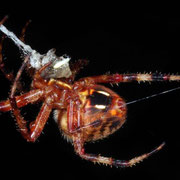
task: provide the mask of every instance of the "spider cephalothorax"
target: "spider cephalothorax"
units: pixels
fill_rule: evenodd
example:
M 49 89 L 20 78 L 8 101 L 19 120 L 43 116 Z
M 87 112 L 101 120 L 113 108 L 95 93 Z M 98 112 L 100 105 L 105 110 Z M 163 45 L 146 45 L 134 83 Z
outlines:
M 134 158 L 128 161 L 117 160 L 110 157 L 105 157 L 98 155 L 85 153 L 84 142 L 95 141 L 108 136 L 120 128 L 126 120 L 126 116 L 127 110 L 125 101 L 117 94 L 108 88 L 99 84 L 104 83 L 119 83 L 137 81 L 180 81 L 180 75 L 165 75 L 148 73 L 150 74 L 120 74 L 104 75 L 82 78 L 74 82 L 75 76 L 85 63 L 87 62 L 82 60 L 77 61 L 69 70 L 69 57 L 67 56 L 57 57 L 54 53 L 54 51 L 50 51 L 45 55 L 34 56 L 35 52 L 30 47 L 26 48 L 27 45 L 23 45 L 23 39 L 22 37 L 19 46 L 25 46 L 24 51 L 25 59 L 15 78 L 8 78 L 11 74 L 6 74 L 4 68 L 2 58 L 2 52 L 0 52 L 0 57 L 1 69 L 9 80 L 13 80 L 13 84 L 10 95 L 9 100 L 3 101 L 0 102 L 0 112 L 12 111 L 16 119 L 20 131 L 23 137 L 28 141 L 34 142 L 40 135 L 47 121 L 52 110 L 54 110 L 54 118 L 62 132 L 72 143 L 76 153 L 84 159 L 91 161 L 119 167 L 129 167 L 139 162 L 148 157 L 155 152 L 159 151 L 164 145 L 163 143 L 151 152 L 142 155 Z M 19 79 L 24 69 L 28 65 L 32 66 L 36 69 L 32 79 L 31 91 L 15 97 L 15 93 Z M 35 120 L 31 123 L 29 129 L 26 122 L 20 113 L 20 108 L 30 103 L 35 103 L 38 101 L 42 101 L 43 103 L 39 113 Z M 0 24 L 0 28 L 4 33 L 8 30 L 2 25 L 3 20 Z M 47 60 L 46 63 L 42 63 L 42 59 Z M 36 67 L 35 63 L 39 63 L 39 67 Z M 10 33 L 5 33 L 11 38 Z

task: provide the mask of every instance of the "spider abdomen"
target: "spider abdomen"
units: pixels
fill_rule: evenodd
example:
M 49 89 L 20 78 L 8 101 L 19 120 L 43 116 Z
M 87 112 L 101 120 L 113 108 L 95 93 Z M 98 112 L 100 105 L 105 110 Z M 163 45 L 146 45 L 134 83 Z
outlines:
M 54 115 L 55 118 L 58 122 L 59 126 L 63 133 L 68 139 L 72 139 L 72 134 L 76 132 L 77 131 L 81 131 L 84 141 L 95 141 L 102 138 L 106 137 L 111 134 L 113 133 L 122 126 L 126 119 L 126 105 L 123 99 L 116 94 L 116 93 L 109 89 L 103 86 L 97 85 L 95 85 L 95 86 L 87 88 L 82 91 L 79 92 L 79 96 L 82 103 L 81 108 L 81 127 L 77 127 L 75 131 L 70 133 L 68 130 L 67 113 L 68 112 L 64 110 L 62 111 L 56 110 Z
M 122 126 L 126 119 L 126 105 L 123 99 L 116 94 L 116 93 L 109 89 L 103 86 L 97 85 L 94 86 L 87 90 L 88 92 L 86 98 L 86 100 L 84 106 L 84 111 L 82 119 L 83 119 L 83 126 L 85 127 L 83 130 L 83 136 L 86 142 L 87 141 L 95 141 L 102 138 L 106 137 L 111 134 L 113 133 Z

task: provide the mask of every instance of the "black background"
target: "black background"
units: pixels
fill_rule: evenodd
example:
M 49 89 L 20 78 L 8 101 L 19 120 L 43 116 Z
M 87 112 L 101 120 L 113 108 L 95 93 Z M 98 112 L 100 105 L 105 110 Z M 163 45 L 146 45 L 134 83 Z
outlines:
M 72 57 L 72 62 L 78 59 L 89 59 L 89 65 L 79 74 L 77 78 L 87 76 L 97 75 L 106 73 L 110 71 L 110 73 L 149 72 L 175 73 L 179 72 L 180 26 L 180 19 L 179 14 L 176 10 L 152 11 L 147 11 L 145 8 L 143 11 L 120 8 L 110 8 L 104 9 L 101 7 L 95 9 L 96 5 L 92 6 L 73 7 L 65 6 L 60 4 L 56 10 L 54 5 L 45 8 L 41 7 L 35 9 L 32 6 L 29 11 L 25 7 L 19 10 L 15 9 L 7 10 L 1 8 L 0 19 L 9 14 L 9 18 L 5 24 L 6 27 L 18 35 L 26 22 L 31 18 L 32 22 L 26 31 L 26 43 L 36 50 L 41 53 L 45 53 L 52 48 L 56 48 L 58 55 L 67 54 Z M 44 134 L 34 143 L 27 143 L 16 129 L 15 122 L 10 113 L 0 113 L 0 164 L 1 162 L 0 174 L 4 173 L 7 177 L 11 175 L 21 178 L 36 177 L 40 177 L 44 178 L 49 176 L 53 179 L 69 179 L 73 178 L 84 179 L 129 179 L 133 178 L 142 179 L 163 179 L 169 176 L 173 179 L 179 179 L 179 169 L 178 165 L 179 147 L 179 129 L 178 125 L 179 117 L 179 91 L 176 91 L 144 101 L 129 105 L 127 121 L 123 127 L 117 132 L 108 138 L 98 142 L 86 145 L 87 152 L 111 156 L 118 159 L 129 159 L 151 150 L 165 140 L 166 145 L 161 151 L 134 167 L 125 169 L 117 168 L 112 168 L 101 165 L 91 163 L 81 159 L 74 153 L 73 146 L 64 140 L 51 116 L 44 130 Z M 180 86 L 179 83 L 156 82 L 154 83 L 130 83 L 112 87 L 108 86 L 124 98 L 127 102 Z M 11 40 L 5 39 L 3 53 L 7 68 L 16 72 L 22 63 L 18 49 Z M 1 72 L 0 77 L 1 89 L 0 99 L 5 100 L 8 96 L 11 85 L 4 77 Z M 31 120 L 35 118 L 37 114 L 39 105 L 34 108 L 28 108 L 23 111 L 24 116 Z M 22 82 L 28 85 L 29 81 L 22 78 Z

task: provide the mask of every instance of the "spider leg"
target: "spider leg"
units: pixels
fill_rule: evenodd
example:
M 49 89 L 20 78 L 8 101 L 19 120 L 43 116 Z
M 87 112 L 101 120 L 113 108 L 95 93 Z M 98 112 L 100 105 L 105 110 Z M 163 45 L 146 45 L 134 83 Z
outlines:
M 12 73 L 7 73 L 5 69 L 5 66 L 3 62 L 2 50 L 2 46 L 5 36 L 6 35 L 3 35 L 0 41 L 0 69 L 7 79 L 12 82 L 14 78 Z M 0 25 L 3 24 L 4 24 L 4 23 L 8 18 L 8 16 L 6 16 L 0 21 Z
M 29 24 L 31 23 L 31 20 L 27 21 L 27 22 L 23 28 L 21 32 L 21 35 L 19 39 L 23 42 L 25 42 L 25 33 Z
M 11 90 L 10 96 L 10 100 L 9 100 L 12 110 L 13 113 L 15 117 L 21 133 L 24 138 L 28 141 L 34 142 L 38 137 L 41 133 L 48 118 L 52 109 L 53 103 L 50 102 L 52 102 L 51 97 L 48 96 L 45 100 L 37 117 L 36 120 L 31 123 L 30 130 L 27 128 L 27 124 L 23 117 L 22 117 L 17 105 L 15 96 L 14 95 L 17 87 L 17 83 L 28 61 L 29 57 L 26 57 L 23 63 L 18 72 Z
M 2 46 L 5 36 L 6 35 L 3 35 L 0 41 L 0 69 L 5 76 L 9 81 L 13 82 L 14 78 L 14 77 L 12 73 L 7 73 L 5 69 L 5 66 L 3 62 L 2 50 Z M 24 42 L 25 34 L 25 30 L 26 32 L 27 27 L 31 21 L 28 21 L 23 28 L 21 33 L 20 40 Z M 0 25 L 2 24 L 7 20 L 8 16 L 5 16 L 1 22 L 0 21 Z M 23 88 L 20 86 L 22 85 L 18 83 L 18 89 L 19 89 Z
M 43 89 L 44 85 L 46 88 L 47 84 L 48 83 L 46 83 L 40 79 L 40 81 L 35 80 L 34 82 L 33 80 L 32 86 L 33 88 L 37 88 L 32 90 L 27 93 L 23 94 L 19 96 L 14 96 L 16 88 L 17 88 L 17 83 L 23 70 L 25 67 L 26 61 L 23 66 L 23 67 L 20 68 L 17 75 L 11 90 L 11 95 L 10 100 L 2 101 L 0 103 L 0 111 L 4 112 L 9 111 L 10 111 L 17 106 L 17 108 L 20 108 L 27 105 L 27 104 L 36 102 L 37 101 L 44 97 L 45 93 L 45 91 Z M 37 79 L 41 78 L 40 75 L 40 71 L 38 71 L 35 75 L 35 77 L 33 78 Z M 11 103 L 15 104 L 13 105 L 15 106 L 11 106 Z M 27 62 L 28 58 L 28 56 L 26 59 Z M 43 66 L 42 70 L 44 68 Z
M 28 27 L 31 22 L 31 20 L 29 20 L 29 22 L 28 20 L 22 29 L 21 34 L 19 38 L 24 44 L 25 40 L 25 34 Z M 35 71 L 29 63 L 28 62 L 26 69 L 26 71 L 31 78 L 34 74 L 34 70 Z
M 17 103 L 16 102 L 14 94 L 15 95 L 16 88 L 17 89 L 18 82 L 23 71 L 26 66 L 27 63 L 29 59 L 29 56 L 26 56 L 23 63 L 20 68 L 13 83 L 13 84 L 10 95 L 10 99 L 15 99 L 13 101 L 15 102 L 13 104 Z
M 0 69 L 1 71 L 8 80 L 12 82 L 14 79 L 13 74 L 11 73 L 7 73 L 7 71 L 5 69 L 5 65 L 3 61 L 2 49 L 2 45 L 5 37 L 4 34 L 0 40 Z
M 23 137 L 28 141 L 34 142 L 39 136 L 41 133 L 47 121 L 52 109 L 53 105 L 53 98 L 50 96 L 46 97 L 45 102 L 44 102 L 38 115 L 36 118 L 36 120 L 31 123 L 30 128 L 27 127 L 27 123 L 21 115 L 20 110 L 17 108 L 24 106 L 29 103 L 32 103 L 40 99 L 44 95 L 44 91 L 39 89 L 30 91 L 30 92 L 20 96 L 15 97 L 14 95 L 17 87 L 17 83 L 26 64 L 28 60 L 28 56 L 23 63 L 21 67 L 18 72 L 11 90 L 11 92 L 9 100 L 5 101 L 0 103 L 0 111 L 7 111 L 12 110 L 13 113 L 15 117 L 20 131 Z
M 39 89 L 34 89 L 36 90 L 32 90 L 29 92 L 15 97 L 16 103 L 18 108 L 20 108 L 27 105 L 28 104 L 33 103 L 37 101 L 41 98 L 43 97 L 44 93 L 44 91 Z M 7 101 L 1 101 L 0 104 L 0 111 L 3 112 L 11 111 L 12 109 L 11 105 L 9 100 L 5 100 Z
M 45 102 L 43 104 L 37 117 L 36 116 L 36 120 L 31 123 L 30 128 L 27 128 L 27 123 L 22 116 L 21 117 L 20 111 L 16 105 L 15 105 L 13 100 L 11 100 L 11 105 L 13 105 L 13 107 L 12 111 L 16 119 L 16 121 L 18 125 L 20 131 L 22 135 L 27 141 L 34 142 L 38 138 L 42 131 L 47 121 L 52 109 L 52 105 L 51 103 L 47 103 L 48 100 L 49 102 L 48 97 Z
M 44 103 L 43 104 L 39 113 L 35 121 L 31 123 L 30 129 L 30 133 L 28 139 L 26 140 L 33 142 L 38 138 L 44 128 L 45 125 L 47 121 L 52 110 L 53 105 L 46 102 Z M 47 97 L 46 101 L 48 99 Z
M 4 24 L 4 23 L 8 18 L 8 16 L 6 16 L 0 21 L 0 25 Z
M 75 100 L 70 100 L 69 105 L 67 108 L 67 112 L 68 126 L 68 131 L 71 133 L 77 132 L 80 129 L 81 125 L 81 120 L 80 115 L 81 117 L 80 108 L 80 102 L 79 100 L 73 101 Z
M 75 133 L 73 136 L 73 138 L 74 148 L 76 152 L 80 157 L 84 159 L 92 162 L 97 163 L 113 166 L 118 167 L 130 167 L 142 161 L 150 156 L 155 153 L 159 151 L 165 144 L 166 143 L 163 143 L 159 146 L 150 152 L 131 159 L 132 160 L 120 160 L 114 159 L 111 157 L 104 157 L 100 155 L 86 153 L 84 148 L 84 144 L 82 134 L 80 133 Z
M 135 74 L 119 74 L 105 75 L 101 75 L 92 77 L 82 78 L 79 82 L 96 83 L 113 83 L 130 82 L 136 81 L 139 82 L 143 82 L 148 81 L 146 82 L 157 81 L 180 81 L 180 75 L 160 74 L 162 73 L 150 73 L 142 74 L 139 73 Z

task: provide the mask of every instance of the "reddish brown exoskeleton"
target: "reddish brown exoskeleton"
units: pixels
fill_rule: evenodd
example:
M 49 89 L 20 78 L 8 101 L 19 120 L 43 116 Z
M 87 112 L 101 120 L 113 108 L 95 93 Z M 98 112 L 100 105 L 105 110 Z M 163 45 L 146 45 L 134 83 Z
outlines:
M 75 76 L 85 63 L 87 62 L 82 60 L 76 62 L 71 68 L 71 75 L 67 77 L 56 78 L 56 72 L 53 68 L 57 67 L 53 60 L 48 62 L 40 68 L 35 70 L 32 80 L 31 90 L 24 94 L 17 96 L 14 95 L 18 85 L 19 79 L 26 65 L 29 65 L 29 61 L 31 54 L 26 55 L 25 59 L 15 78 L 13 78 L 11 74 L 6 74 L 4 68 L 2 60 L 1 44 L 0 53 L 0 57 L 1 69 L 9 80 L 13 80 L 13 84 L 10 95 L 9 100 L 3 101 L 0 102 L 0 112 L 12 111 L 16 119 L 20 131 L 22 135 L 27 141 L 34 142 L 40 135 L 49 117 L 50 113 L 54 110 L 54 118 L 65 137 L 71 141 L 77 154 L 84 159 L 94 162 L 96 162 L 112 166 L 123 167 L 129 167 L 139 162 L 148 157 L 152 154 L 160 150 L 164 145 L 163 143 L 152 151 L 127 161 L 117 160 L 110 157 L 105 157 L 98 155 L 85 153 L 84 143 L 101 139 L 110 135 L 120 128 L 126 120 L 127 107 L 125 101 L 117 94 L 108 88 L 99 84 L 104 83 L 119 83 L 137 81 L 137 82 L 144 81 L 180 81 L 180 75 L 167 75 L 148 73 L 150 74 L 122 74 L 102 75 L 91 77 L 82 78 L 77 81 L 74 81 Z M 39 113 L 35 120 L 27 128 L 27 123 L 21 115 L 20 113 L 20 109 L 28 104 L 37 102 L 38 101 L 42 101 L 43 103 Z M 25 39 L 21 38 L 22 42 Z

